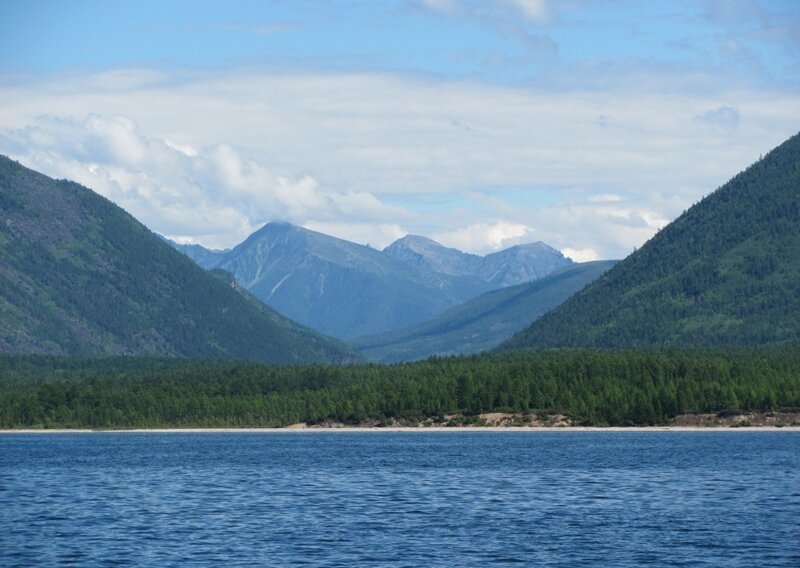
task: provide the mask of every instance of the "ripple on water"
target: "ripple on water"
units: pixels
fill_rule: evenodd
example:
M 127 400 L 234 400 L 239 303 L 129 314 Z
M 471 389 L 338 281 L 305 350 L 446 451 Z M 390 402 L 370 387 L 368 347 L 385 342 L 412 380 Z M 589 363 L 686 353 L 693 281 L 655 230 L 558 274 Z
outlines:
M 386 433 L 281 435 L 273 433 L 15 435 L 0 436 L 0 565 L 166 565 L 189 564 L 336 566 L 569 565 L 626 566 L 799 566 L 800 558 L 800 434 L 787 432 L 726 434 L 597 432 L 583 433 Z

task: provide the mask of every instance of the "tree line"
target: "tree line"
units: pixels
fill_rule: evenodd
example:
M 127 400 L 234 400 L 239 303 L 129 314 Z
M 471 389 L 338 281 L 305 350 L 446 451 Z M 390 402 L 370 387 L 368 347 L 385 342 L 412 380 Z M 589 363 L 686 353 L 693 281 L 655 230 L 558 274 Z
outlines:
M 36 356 L 0 357 L 0 428 L 278 427 L 298 422 L 342 421 L 353 424 L 368 419 L 423 419 L 455 414 L 470 416 L 493 411 L 546 414 L 561 413 L 587 425 L 663 425 L 679 414 L 732 410 L 761 411 L 800 407 L 800 350 L 793 348 L 740 349 L 560 350 L 443 358 L 399 365 L 306 366 L 279 366 L 250 363 L 148 358 L 75 358 Z

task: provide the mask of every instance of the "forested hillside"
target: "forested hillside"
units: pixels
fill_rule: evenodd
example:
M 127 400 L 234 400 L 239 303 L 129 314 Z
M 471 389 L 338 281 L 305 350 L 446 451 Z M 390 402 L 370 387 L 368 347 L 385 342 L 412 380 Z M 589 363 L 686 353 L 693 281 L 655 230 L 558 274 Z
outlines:
M 435 355 L 471 354 L 491 349 L 548 311 L 554 308 L 603 274 L 618 261 L 596 261 L 568 266 L 535 281 L 499 289 L 482 295 L 453 308 L 430 320 L 417 325 L 380 335 L 354 339 L 351 343 L 371 360 L 389 363 L 422 359 Z
M 751 345 L 794 342 L 800 339 L 800 135 L 795 135 L 695 205 L 604 276 L 513 338 L 504 346 L 511 349 L 551 347 L 629 347 L 671 345 L 696 346 Z
M 115 204 L 76 183 L 51 179 L 0 156 L 0 352 L 99 355 L 123 354 L 132 355 L 154 354 L 174 356 L 234 358 L 270 362 L 325 362 L 350 361 L 359 358 L 349 347 L 289 321 L 239 289 L 228 275 L 207 273 L 171 247 Z
M 96 427 L 104 428 L 218 426 L 279 426 L 332 419 L 355 424 L 366 419 L 384 420 L 394 418 L 443 420 L 455 412 L 470 417 L 485 412 L 509 412 L 566 415 L 579 423 L 607 425 L 663 424 L 684 413 L 765 410 L 800 406 L 800 349 L 749 349 L 745 350 L 650 350 L 628 351 L 604 350 L 567 350 L 437 359 L 395 366 L 299 366 L 283 367 L 231 362 L 161 360 L 129 358 L 80 360 L 49 357 L 0 357 L 0 427 Z

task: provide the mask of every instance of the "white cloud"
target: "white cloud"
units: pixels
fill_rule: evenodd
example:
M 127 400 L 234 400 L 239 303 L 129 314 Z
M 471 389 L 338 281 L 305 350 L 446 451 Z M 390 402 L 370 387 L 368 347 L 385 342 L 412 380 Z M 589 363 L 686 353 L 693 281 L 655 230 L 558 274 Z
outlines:
M 164 143 L 169 147 L 175 150 L 179 151 L 185 155 L 191 157 L 197 156 L 198 152 L 195 148 L 190 145 L 186 144 L 181 144 L 177 143 L 165 138 Z
M 644 212 L 640 215 L 647 225 L 649 227 L 656 230 L 659 230 L 666 226 L 671 220 L 652 212 Z
M 278 218 L 287 219 L 300 224 L 315 220 L 354 220 L 404 217 L 407 213 L 400 208 L 387 206 L 371 194 L 355 191 L 340 192 L 325 190 L 312 176 L 292 177 L 276 175 L 256 161 L 243 159 L 236 149 L 226 144 L 200 148 L 140 134 L 133 120 L 123 116 L 107 117 L 92 115 L 81 121 L 41 117 L 24 129 L 6 131 L 0 141 L 11 150 L 10 155 L 26 165 L 55 177 L 64 177 L 78 181 L 116 202 L 153 229 L 184 242 L 196 240 L 215 247 L 234 245 L 265 222 Z
M 599 195 L 594 195 L 587 198 L 587 201 L 594 203 L 612 203 L 619 202 L 623 200 L 622 196 L 615 194 L 597 194 Z
M 575 249 L 567 247 L 562 250 L 562 253 L 569 258 L 576 262 L 587 262 L 600 259 L 600 255 L 593 248 Z
M 0 151 L 48 174 L 72 178 L 110 197 L 158 232 L 195 239 L 209 246 L 229 246 L 266 221 L 281 217 L 306 226 L 324 227 L 378 246 L 392 235 L 383 225 L 429 235 L 449 235 L 452 245 L 483 252 L 524 240 L 542 240 L 558 248 L 591 249 L 601 257 L 621 257 L 650 237 L 656 229 L 799 129 L 800 101 L 794 93 L 743 90 L 705 83 L 703 89 L 681 87 L 680 77 L 619 77 L 616 85 L 580 90 L 565 88 L 557 91 L 381 74 L 279 74 L 250 69 L 223 73 L 208 71 L 162 73 L 138 70 L 3 84 L 0 89 Z M 485 195 L 477 210 L 457 212 L 417 209 L 417 196 L 440 196 Z M 493 190 L 513 187 L 527 192 L 510 203 L 491 205 Z M 530 229 L 522 235 L 487 230 L 495 225 Z M 735 128 L 713 127 L 699 117 L 735 124 Z M 540 197 L 542 188 L 561 196 L 555 204 Z
M 592 260 L 600 258 L 622 258 L 650 238 L 672 218 L 678 215 L 685 205 L 682 200 L 673 197 L 661 198 L 657 196 L 643 200 L 615 195 L 590 195 L 572 200 L 541 207 L 513 207 L 498 201 L 481 199 L 481 212 L 462 210 L 450 215 L 446 222 L 450 223 L 449 228 L 432 236 L 438 240 L 469 251 L 482 254 L 513 245 L 541 240 L 579 261 Z M 493 220 L 486 223 L 487 216 Z
M 667 223 L 666 219 L 652 209 L 659 207 L 666 209 L 672 218 L 679 213 L 672 203 L 655 201 L 650 203 L 631 200 L 598 202 L 589 200 L 560 204 L 540 209 L 532 213 L 528 218 L 535 235 L 577 261 L 594 260 L 600 258 L 622 258 L 650 238 Z
M 354 242 L 365 244 L 380 250 L 384 248 L 396 240 L 408 234 L 399 224 L 377 224 L 368 222 L 360 223 L 318 222 L 313 221 L 304 224 L 305 228 Z
M 433 239 L 447 246 L 456 248 L 463 251 L 482 253 L 499 250 L 518 243 L 523 238 L 532 232 L 532 228 L 523 224 L 504 221 L 496 221 L 488 223 L 477 223 L 453 230 L 434 234 Z

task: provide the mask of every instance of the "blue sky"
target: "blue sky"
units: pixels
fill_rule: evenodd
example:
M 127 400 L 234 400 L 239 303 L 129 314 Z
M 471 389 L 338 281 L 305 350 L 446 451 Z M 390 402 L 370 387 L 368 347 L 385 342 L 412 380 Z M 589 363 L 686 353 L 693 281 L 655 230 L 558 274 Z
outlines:
M 798 86 L 800 3 L 793 0 L 764 1 L 653 1 L 649 2 L 595 1 L 465 2 L 353 1 L 266 2 L 262 1 L 185 1 L 165 2 L 45 1 L 5 0 L 0 25 L 3 68 L 10 71 L 39 72 L 112 69 L 122 66 L 151 65 L 166 68 L 174 66 L 266 65 L 284 69 L 345 70 L 422 73 L 452 78 L 474 77 L 495 82 L 533 82 L 558 75 L 570 66 L 586 64 L 643 64 L 723 71 L 727 80 L 751 81 L 754 68 L 759 70 L 759 79 Z M 747 59 L 735 60 L 719 43 L 736 40 L 747 53 Z M 528 14 L 523 5 L 539 6 L 540 13 Z
M 379 247 L 408 232 L 422 233 L 454 246 L 481 253 L 520 242 L 544 240 L 578 259 L 622 257 L 687 207 L 789 136 L 800 127 L 800 2 L 744 0 L 639 2 L 572 0 L 439 0 L 264 2 L 37 2 L 6 0 L 0 6 L 0 151 L 50 175 L 74 178 L 117 202 L 155 230 L 183 241 L 219 247 L 233 245 L 262 223 L 278 218 Z

